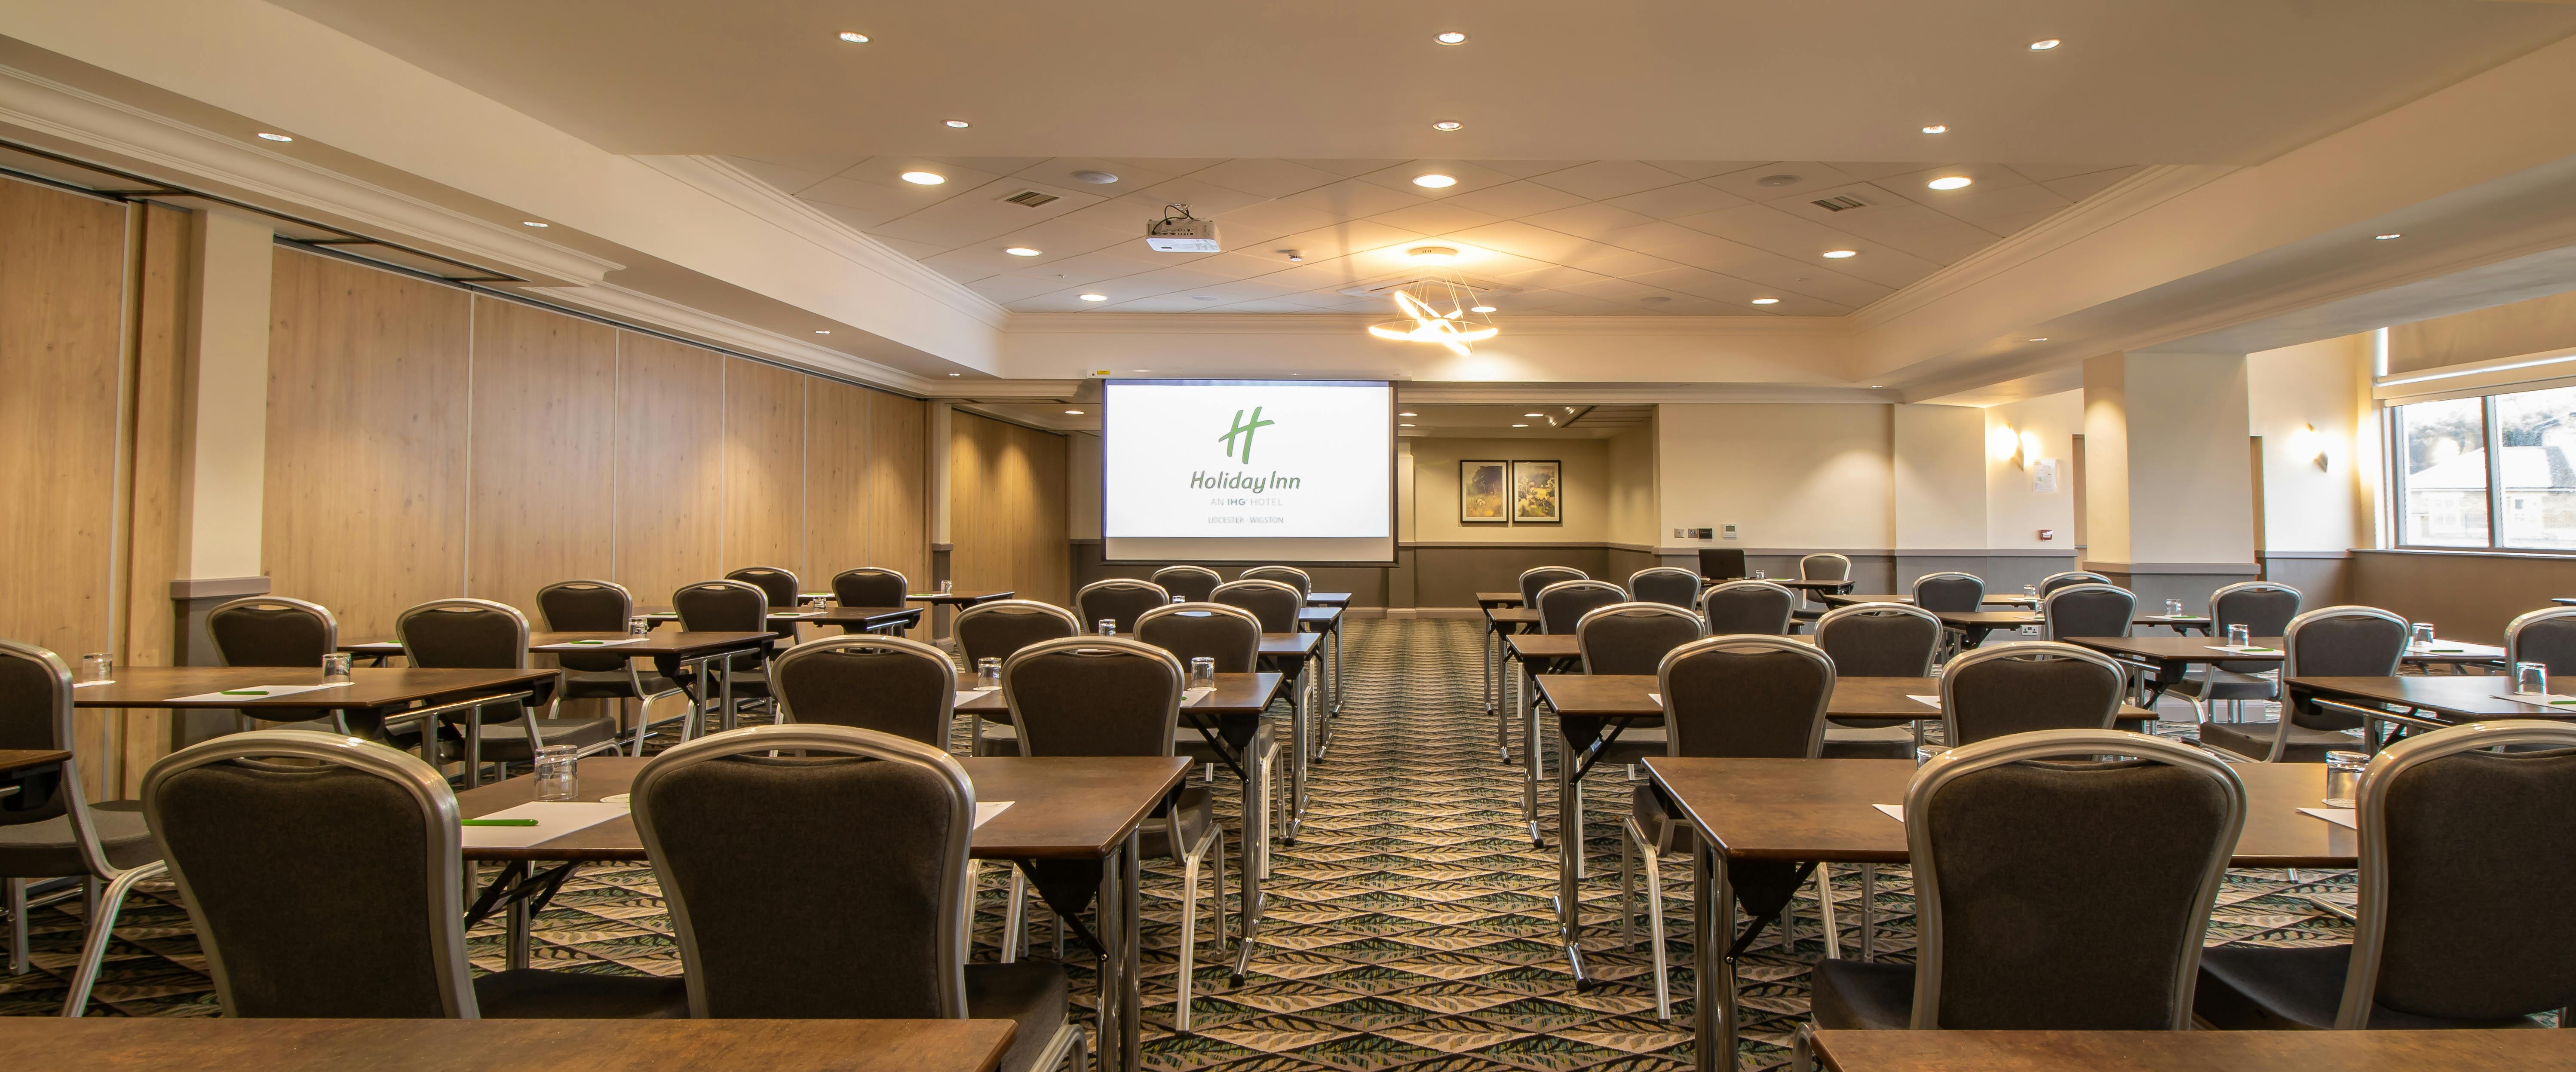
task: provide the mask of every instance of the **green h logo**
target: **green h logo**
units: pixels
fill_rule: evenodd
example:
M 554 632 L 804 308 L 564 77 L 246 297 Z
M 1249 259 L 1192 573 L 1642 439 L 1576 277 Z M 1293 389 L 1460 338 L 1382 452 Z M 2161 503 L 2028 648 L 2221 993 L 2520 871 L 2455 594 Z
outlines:
M 1246 421 L 1244 411 L 1239 409 L 1230 430 L 1218 438 L 1226 444 L 1226 453 L 1230 458 L 1236 455 L 1236 437 L 1241 436 L 1240 462 L 1248 464 L 1254 433 L 1257 428 L 1273 425 L 1277 422 L 1261 419 L 1262 408 L 1257 406 L 1250 411 L 1250 421 Z

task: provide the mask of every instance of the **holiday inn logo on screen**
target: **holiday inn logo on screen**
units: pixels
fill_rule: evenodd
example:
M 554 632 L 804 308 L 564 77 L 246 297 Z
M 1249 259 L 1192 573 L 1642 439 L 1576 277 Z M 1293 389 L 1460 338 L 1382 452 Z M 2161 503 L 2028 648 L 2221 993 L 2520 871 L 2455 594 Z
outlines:
M 1242 472 L 1213 474 L 1201 469 L 1190 476 L 1189 485 L 1193 490 L 1224 490 L 1248 492 L 1256 495 L 1275 490 L 1291 490 L 1299 488 L 1302 478 L 1280 475 L 1275 470 L 1266 476 Z M 1223 444 L 1227 458 L 1246 464 L 1250 463 L 1255 433 L 1260 428 L 1274 426 L 1279 422 L 1262 419 L 1263 407 L 1255 406 L 1248 411 L 1238 409 L 1228 430 L 1215 439 Z
M 1261 419 L 1262 407 L 1256 406 L 1250 410 L 1250 420 L 1246 420 L 1245 411 L 1238 409 L 1231 428 L 1217 438 L 1226 444 L 1225 454 L 1230 458 L 1237 458 L 1236 440 L 1240 435 L 1240 462 L 1249 465 L 1255 429 L 1272 426 L 1278 422 Z

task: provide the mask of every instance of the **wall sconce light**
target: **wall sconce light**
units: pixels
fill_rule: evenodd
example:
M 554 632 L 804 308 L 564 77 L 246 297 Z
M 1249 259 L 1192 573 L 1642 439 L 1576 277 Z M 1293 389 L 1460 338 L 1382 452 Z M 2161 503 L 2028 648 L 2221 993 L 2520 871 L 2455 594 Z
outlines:
M 1989 430 L 1988 442 L 1990 454 L 1995 461 L 2013 461 L 2017 467 L 2024 465 L 2025 457 L 2022 437 L 2009 427 L 1998 425 Z
M 2325 438 L 2311 422 L 2304 425 L 2301 431 L 2294 433 L 2291 445 L 2294 457 L 2310 461 L 2322 472 L 2330 471 L 2330 464 Z
M 2035 432 L 2025 429 L 2019 435 L 2018 442 L 2021 459 L 2025 469 L 2029 462 L 2041 458 L 2041 446 L 2039 438 Z

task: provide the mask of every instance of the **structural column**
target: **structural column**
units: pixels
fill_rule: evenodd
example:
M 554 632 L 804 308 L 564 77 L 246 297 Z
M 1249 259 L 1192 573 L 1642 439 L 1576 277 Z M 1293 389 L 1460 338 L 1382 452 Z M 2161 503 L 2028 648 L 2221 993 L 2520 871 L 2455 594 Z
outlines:
M 2200 611 L 2214 588 L 2255 577 L 2253 493 L 2245 355 L 2128 352 L 2093 358 L 2083 368 L 2087 550 L 2085 567 L 2137 592 L 2143 608 L 2159 608 L 2165 599 L 2181 599 L 2189 610 Z
M 175 499 L 176 573 L 168 580 L 179 618 L 175 665 L 214 663 L 201 623 L 205 611 L 227 599 L 269 591 L 262 555 L 273 233 L 264 219 L 218 211 L 195 213 L 187 343 L 177 417 L 178 477 Z

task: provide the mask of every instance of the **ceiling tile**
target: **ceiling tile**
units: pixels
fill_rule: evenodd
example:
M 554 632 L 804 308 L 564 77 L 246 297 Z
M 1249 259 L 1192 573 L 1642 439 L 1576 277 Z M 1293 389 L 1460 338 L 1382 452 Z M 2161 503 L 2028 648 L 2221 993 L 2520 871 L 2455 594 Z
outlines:
M 1301 292 L 1299 287 L 1260 279 L 1241 279 L 1235 281 L 1204 286 L 1191 290 L 1190 295 L 1212 295 L 1220 298 L 1219 305 L 1249 300 L 1265 300 Z
M 1224 162 L 1224 158 L 1112 158 L 1111 162 L 1120 165 L 1158 172 L 1176 177 L 1185 176 Z
M 1581 238 L 1518 221 L 1506 221 L 1457 233 L 1455 237 L 1470 243 L 1523 257 L 1563 263 L 1566 258 L 1597 248 L 1600 244 Z
M 971 169 L 995 176 L 1003 176 L 1042 164 L 1049 158 L 1042 157 L 1001 157 L 942 156 L 925 158 L 934 163 L 956 168 Z
M 943 252 L 952 247 L 894 236 L 884 235 L 871 232 L 869 238 L 915 260 L 923 260 Z
M 1444 198 L 1442 203 L 1467 207 L 1506 219 L 1511 219 L 1586 203 L 1586 198 L 1528 181 L 1520 181 Z
M 1673 257 L 1667 250 L 1691 243 L 1700 233 L 1671 222 L 1657 220 L 1614 231 L 1604 236 L 1602 241 L 1621 248 Z
M 1402 242 L 1419 241 L 1420 233 L 1365 220 L 1357 220 L 1281 237 L 1275 241 L 1283 248 L 1296 248 L 1302 251 L 1309 262 L 1318 262 L 1339 258 L 1353 252 L 1377 248 Z
M 1673 267 L 1666 270 L 1628 276 L 1633 282 L 1660 289 L 1702 297 L 1742 303 L 1766 294 L 1765 289 L 1746 281 L 1697 268 Z
M 1791 258 L 1813 258 L 1828 250 L 1856 245 L 1847 234 L 1814 221 L 1803 219 L 1770 205 L 1755 204 L 1684 217 L 1674 223 Z
M 864 153 L 832 154 L 792 154 L 750 153 L 726 157 L 736 162 L 753 161 L 800 172 L 808 172 L 826 176 L 837 174 L 866 160 L 869 155 Z
M 1427 235 L 1439 235 L 1499 222 L 1498 217 L 1461 206 L 1452 201 L 1426 202 L 1374 217 L 1375 222 L 1406 229 Z
M 1512 176 L 1468 162 L 1449 160 L 1414 160 L 1359 176 L 1361 180 L 1396 190 L 1434 199 L 1443 199 L 1513 182 Z M 1430 174 L 1446 175 L 1456 181 L 1452 186 L 1436 188 L 1421 187 L 1414 182 L 1416 177 Z
M 930 203 L 978 187 L 1006 173 L 926 158 L 902 156 L 876 156 L 867 158 L 838 173 L 837 177 L 886 186 L 924 199 L 923 203 Z M 946 181 L 940 184 L 924 185 L 905 182 L 900 176 L 910 171 L 925 171 L 941 175 Z
M 1034 262 L 1036 258 L 1023 258 L 1003 253 L 998 245 L 975 244 L 946 252 L 923 260 L 924 264 L 961 281 L 969 281 L 1007 273 Z
M 1568 295 L 1546 312 L 1558 315 L 1636 315 L 1639 311 L 1633 304 L 1617 302 L 1583 295 Z
M 1229 304 L 1219 304 L 1209 311 L 1232 313 L 1287 314 L 1312 314 L 1312 307 L 1282 300 L 1253 300 Z
M 1344 218 L 1335 214 L 1289 201 L 1273 200 L 1251 205 L 1219 216 L 1221 239 L 1227 226 L 1242 222 L 1273 235 L 1297 233 L 1330 225 Z
M 1081 190 L 1106 197 L 1116 197 L 1176 178 L 1175 174 L 1098 158 L 1058 157 L 1013 172 L 1013 177 Z M 1096 171 L 1116 175 L 1119 181 L 1103 184 L 1088 183 L 1073 176 L 1076 171 Z
M 968 287 L 996 302 L 1006 304 L 1059 289 L 1063 284 L 1058 281 L 1019 278 L 1010 276 L 993 276 L 967 283 Z
M 1646 161 L 1646 163 L 1689 180 L 1699 180 L 1746 169 L 1763 166 L 1764 161 L 1658 161 Z
M 1046 259 L 1057 259 L 1108 248 L 1127 242 L 1137 242 L 1139 251 L 1143 249 L 1141 241 L 1134 235 L 1084 223 L 1065 217 L 1059 217 L 999 236 L 994 243 L 1001 246 L 1020 245 L 1043 250 Z
M 1131 293 L 1158 294 L 1186 291 L 1238 281 L 1235 277 L 1197 270 L 1194 264 L 1168 267 L 1122 278 L 1116 281 L 1120 288 Z
M 1679 175 L 1636 161 L 1601 160 L 1549 173 L 1528 180 L 1594 200 L 1601 200 L 1665 186 L 1682 180 Z
M 1512 285 L 1532 290 L 1562 290 L 1567 287 L 1606 280 L 1610 277 L 1578 268 L 1558 265 L 1508 277 L 1506 281 Z
M 1202 218 L 1211 218 L 1266 200 L 1261 196 L 1207 183 L 1192 177 L 1181 177 L 1138 191 L 1142 196 L 1168 204 L 1189 206 L 1192 215 Z
M 1066 214 L 1062 218 L 1127 234 L 1142 242 L 1147 223 L 1164 215 L 1164 201 L 1139 191 L 1122 193 L 1110 200 L 1099 202 Z
M 1292 195 L 1284 200 L 1301 206 L 1330 213 L 1340 218 L 1355 219 L 1375 216 L 1426 202 L 1425 198 L 1382 185 L 1354 178 Z
M 1819 162 L 1805 161 L 1784 161 L 1720 175 L 1702 181 L 1711 187 L 1751 201 L 1766 201 L 1846 184 L 1854 180 L 1840 170 Z M 1763 186 L 1761 180 L 1785 176 L 1796 180 L 1775 186 Z
M 2143 168 L 2132 166 L 2089 172 L 2077 175 L 2038 181 L 2048 189 L 2072 201 L 2081 201 L 2138 172 Z
M 1584 164 L 1584 160 L 1480 160 L 1473 161 L 1481 166 L 1519 179 L 1523 179 Z
M 869 211 L 803 199 L 802 203 L 854 228 L 864 231 L 870 230 L 883 223 L 895 218 L 894 214 Z
M 1193 174 L 1192 179 L 1245 192 L 1267 199 L 1279 198 L 1339 181 L 1343 175 L 1279 159 L 1244 158 L 1226 161 Z
M 916 192 L 930 189 L 905 190 L 833 176 L 810 186 L 797 195 L 799 199 L 822 204 L 838 205 L 889 218 L 899 217 L 949 198 L 959 191 Z
M 953 197 L 882 226 L 880 230 L 906 237 L 921 237 L 925 234 L 965 235 L 965 242 L 992 239 L 1069 213 L 1097 202 L 1096 195 L 1003 177 L 961 196 Z M 1057 200 L 1034 208 L 1001 200 L 1021 190 L 1035 190 L 1056 196 Z M 916 227 L 931 229 L 926 232 L 914 233 Z
M 1632 278 L 1655 272 L 1682 267 L 1675 262 L 1647 254 L 1624 250 L 1614 250 L 1605 254 L 1581 257 L 1572 261 L 1573 266 L 1613 277 Z
M 1979 220 L 1973 226 L 1987 234 L 1986 245 L 2000 238 L 2009 237 L 2057 214 L 2058 209 L 2043 209 L 2017 213 L 2010 213 Z
M 932 245 L 944 251 L 980 242 L 999 233 L 981 226 L 926 220 L 908 216 L 871 228 L 867 233 L 875 236 L 900 239 Z
M 2097 163 L 2091 164 L 2048 163 L 2044 164 L 2013 163 L 2005 165 L 2016 173 L 2035 182 L 2044 183 L 2066 178 L 2108 170 L 2119 169 L 2119 165 Z
M 1060 280 L 1062 285 L 1076 285 L 1127 276 L 1164 267 L 1167 263 L 1148 259 L 1154 256 L 1139 243 L 1133 247 L 1118 247 L 1022 267 L 1006 273 L 1017 277 Z
M 1326 171 L 1345 177 L 1353 177 L 1404 163 L 1402 159 L 1326 159 L 1296 158 L 1288 162 Z
M 839 169 L 823 170 L 811 170 L 749 157 L 728 156 L 719 158 L 724 162 L 752 175 L 771 187 L 793 194 L 822 181 Z
M 1913 173 L 1936 165 L 1926 162 L 1852 162 L 1834 161 L 1827 164 L 1857 181 L 1865 181 L 1895 175 Z
M 1525 217 L 1524 222 L 1584 238 L 1601 240 L 1609 233 L 1656 222 L 1650 217 L 1603 203 L 1595 202 Z
M 1894 292 L 1894 288 L 1831 272 L 1815 271 L 1782 272 L 1775 274 L 1758 271 L 1751 273 L 1726 273 L 1740 276 L 1777 291 L 1785 306 L 1794 304 L 1793 297 L 1801 295 L 1854 308 L 1865 306 Z
M 1947 215 L 1974 223 L 2000 216 L 2061 209 L 2073 204 L 2072 200 L 2058 194 L 2039 184 L 2027 183 L 2015 186 L 1987 187 L 1981 183 L 1964 189 L 1949 191 L 1918 190 L 1911 192 L 1913 199 Z
M 1282 258 L 1265 254 L 1259 255 L 1241 252 L 1227 252 L 1199 258 L 1188 262 L 1188 268 L 1214 276 L 1238 280 L 1267 275 L 1293 267 Z
M 1618 197 L 1602 203 L 1657 219 L 1668 219 L 1727 208 L 1746 203 L 1744 199 L 1697 182 L 1685 182 Z

